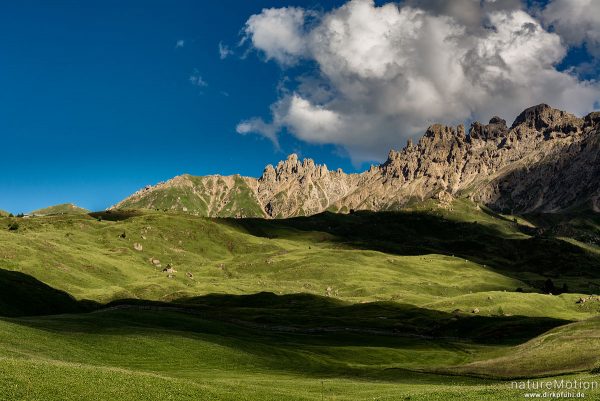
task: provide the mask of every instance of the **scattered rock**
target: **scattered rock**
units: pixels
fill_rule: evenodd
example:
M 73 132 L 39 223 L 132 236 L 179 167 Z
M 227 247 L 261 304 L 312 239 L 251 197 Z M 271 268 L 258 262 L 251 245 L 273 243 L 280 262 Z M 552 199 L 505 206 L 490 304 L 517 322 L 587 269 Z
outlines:
M 582 304 L 587 302 L 588 301 L 600 301 L 600 297 L 594 295 L 590 295 L 586 297 L 581 297 L 575 302 L 578 304 Z
M 136 242 L 133 246 L 136 251 L 143 251 L 143 247 L 142 244 Z
M 480 312 L 479 308 L 474 308 L 472 311 L 472 313 L 476 314 Z
M 454 198 L 451 194 L 444 190 L 439 192 L 436 196 L 436 197 L 439 202 L 440 207 L 445 208 L 449 208 L 454 200 Z
M 193 279 L 194 277 L 193 273 L 189 272 L 186 272 L 186 277 L 190 278 L 188 279 Z

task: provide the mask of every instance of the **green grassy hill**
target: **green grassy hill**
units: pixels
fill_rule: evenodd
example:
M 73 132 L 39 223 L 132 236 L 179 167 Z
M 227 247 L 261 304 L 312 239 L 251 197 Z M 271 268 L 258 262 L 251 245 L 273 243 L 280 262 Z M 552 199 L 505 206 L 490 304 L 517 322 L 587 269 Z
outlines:
M 29 215 L 43 216 L 50 215 L 55 215 L 68 214 L 66 215 L 75 214 L 86 214 L 90 212 L 89 210 L 79 207 L 73 204 L 68 203 L 66 204 L 62 204 L 56 205 L 41 209 L 36 210 L 29 213 Z
M 185 174 L 153 187 L 149 187 L 123 200 L 116 207 L 120 209 L 133 210 L 141 209 L 184 212 L 201 216 L 228 217 L 234 216 L 245 217 L 264 217 L 265 214 L 248 183 L 248 179 L 238 175 L 230 176 L 193 176 Z
M 69 400 L 118 398 L 126 400 L 149 399 L 275 400 L 279 399 L 306 400 L 332 399 L 337 400 L 396 399 L 427 400 L 506 400 L 522 398 L 522 394 L 498 378 L 513 376 L 546 374 L 545 365 L 526 363 L 522 357 L 539 358 L 539 353 L 512 356 L 515 341 L 527 341 L 521 337 L 510 338 L 513 332 L 535 337 L 529 342 L 544 342 L 545 335 L 539 333 L 562 322 L 549 319 L 464 317 L 454 321 L 452 316 L 408 307 L 376 304 L 348 305 L 312 297 L 299 298 L 264 294 L 250 299 L 223 296 L 212 299 L 197 299 L 196 304 L 177 307 L 144 305 L 112 308 L 95 313 L 0 320 L 1 394 L 8 399 L 44 399 Z M 552 364 L 562 359 L 575 362 L 581 353 L 571 355 L 572 346 L 558 339 L 559 347 L 549 345 Z M 595 344 L 589 344 L 588 357 L 560 370 L 585 371 L 595 366 L 589 351 Z M 570 378 L 594 380 L 590 373 L 577 373 Z M 509 334 L 501 338 L 489 337 L 490 330 Z M 481 379 L 468 377 L 482 372 L 494 378 Z M 455 336 L 462 333 L 466 336 L 460 340 Z
M 439 304 L 445 311 L 455 303 L 466 309 L 483 308 L 491 313 L 502 305 L 506 313 L 525 312 L 524 304 L 506 305 L 498 293 L 522 290 L 529 299 L 548 298 L 547 304 L 557 305 L 557 314 L 577 312 L 576 294 L 564 302 L 562 297 L 540 295 L 545 282 L 550 277 L 558 288 L 566 283 L 571 293 L 586 293 L 596 284 L 600 273 L 590 267 L 600 265 L 600 254 L 560 239 L 532 237 L 522 233 L 514 223 L 479 212 L 471 216 L 477 223 L 460 220 L 458 214 L 439 215 L 427 213 L 358 213 L 351 215 L 326 214 L 289 220 L 207 219 L 181 214 L 154 212 L 107 212 L 93 215 L 38 217 L 31 219 L 11 219 L 19 222 L 19 230 L 0 230 L 0 262 L 3 269 L 17 270 L 76 297 L 101 302 L 124 298 L 167 300 L 210 293 L 246 294 L 267 291 L 279 294 L 302 293 L 331 296 L 352 302 L 375 301 L 399 301 L 419 306 Z M 163 273 L 168 264 L 176 271 Z M 487 297 L 497 298 L 498 302 L 487 303 Z
M 589 370 L 599 366 L 600 359 L 597 350 L 600 345 L 600 317 L 594 318 L 558 327 L 517 346 L 501 350 L 496 357 L 472 362 L 452 370 L 456 372 L 475 374 L 491 377 L 514 376 L 516 371 L 520 377 L 530 377 L 538 375 L 555 375 L 578 371 Z M 536 364 L 530 362 L 537 358 L 541 358 Z
M 0 218 L 0 327 L 0 399 L 82 399 L 357 400 L 502 400 L 523 398 L 523 391 L 511 390 L 505 379 L 563 374 L 578 380 L 591 379 L 600 359 L 596 352 L 600 301 L 592 295 L 600 283 L 600 249 L 593 239 L 598 233 L 594 215 L 556 221 L 538 216 L 501 216 L 461 199 L 448 209 L 429 202 L 401 212 L 328 214 L 284 220 L 242 219 L 207 219 L 184 213 L 133 210 L 23 218 Z M 573 238 L 564 227 L 575 227 Z M 555 295 L 547 294 L 549 280 Z

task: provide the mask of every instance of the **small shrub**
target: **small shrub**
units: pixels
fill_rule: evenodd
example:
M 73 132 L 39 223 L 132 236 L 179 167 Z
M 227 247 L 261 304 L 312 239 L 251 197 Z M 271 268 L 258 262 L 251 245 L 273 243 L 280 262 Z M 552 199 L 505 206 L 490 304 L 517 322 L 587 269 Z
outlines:
M 19 228 L 19 224 L 15 222 L 13 222 L 8 225 L 8 230 L 11 231 L 17 231 Z

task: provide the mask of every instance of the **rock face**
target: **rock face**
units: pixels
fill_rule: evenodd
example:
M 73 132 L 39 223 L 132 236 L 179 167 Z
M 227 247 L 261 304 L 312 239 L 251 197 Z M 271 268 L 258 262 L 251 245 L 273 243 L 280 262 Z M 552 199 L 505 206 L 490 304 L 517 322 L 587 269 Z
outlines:
M 452 127 L 435 124 L 430 127 L 416 145 L 411 141 L 400 151 L 392 150 L 384 163 L 359 174 L 347 174 L 340 170 L 333 171 L 308 159 L 300 161 L 294 153 L 276 166 L 268 165 L 260 178 L 211 176 L 199 177 L 184 175 L 137 192 L 112 208 L 150 208 L 179 210 L 206 216 L 280 218 L 313 214 L 328 210 L 342 212 L 354 210 L 394 210 L 413 202 L 434 198 L 447 202 L 455 197 L 466 197 L 495 209 L 514 213 L 537 212 L 554 212 L 575 207 L 586 207 L 600 212 L 600 112 L 594 112 L 583 118 L 541 104 L 527 109 L 520 114 L 509 128 L 503 119 L 494 116 L 487 125 L 475 121 L 466 133 L 464 126 Z

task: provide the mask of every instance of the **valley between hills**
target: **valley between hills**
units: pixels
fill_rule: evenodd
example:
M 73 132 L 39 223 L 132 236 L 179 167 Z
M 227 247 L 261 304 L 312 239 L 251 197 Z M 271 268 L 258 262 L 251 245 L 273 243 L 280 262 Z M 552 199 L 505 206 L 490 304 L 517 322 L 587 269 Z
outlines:
M 73 205 L 58 205 L 19 216 L 0 213 L 0 399 L 118 400 L 508 400 L 524 398 L 525 391 L 511 386 L 512 381 L 537 379 L 596 382 L 600 371 L 600 173 L 600 113 L 580 118 L 542 104 L 525 110 L 510 127 L 500 117 L 468 128 L 433 125 L 418 143 L 390 153 L 387 161 L 360 174 L 348 174 L 292 156 L 274 167 L 269 165 L 260 178 L 185 175 L 141 190 L 107 210 L 91 212 Z M 600 399 L 600 392 L 591 390 L 585 399 Z

